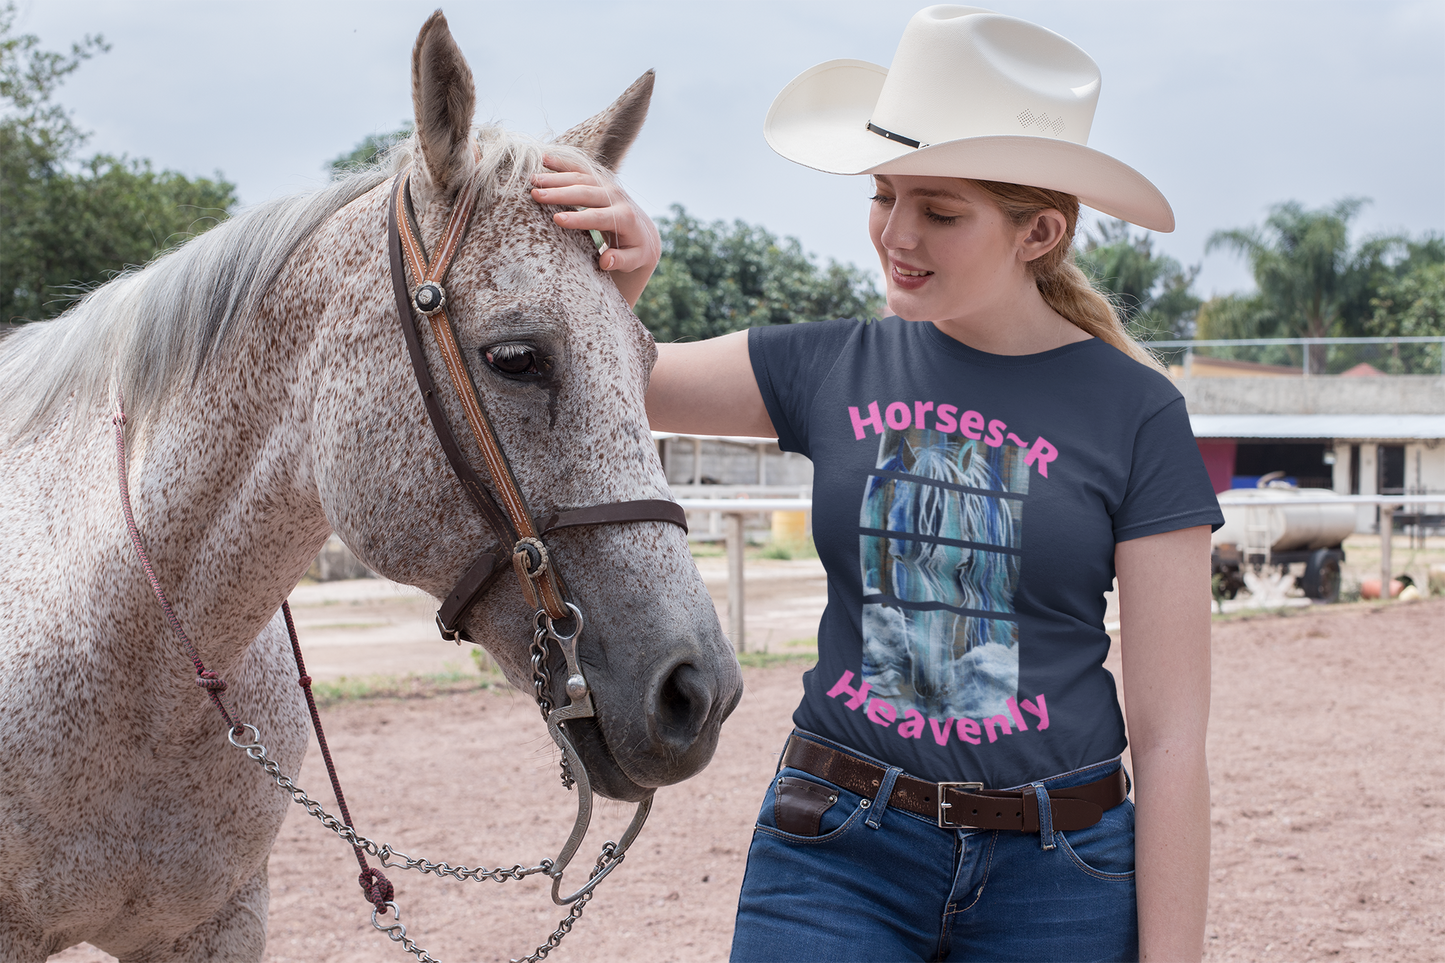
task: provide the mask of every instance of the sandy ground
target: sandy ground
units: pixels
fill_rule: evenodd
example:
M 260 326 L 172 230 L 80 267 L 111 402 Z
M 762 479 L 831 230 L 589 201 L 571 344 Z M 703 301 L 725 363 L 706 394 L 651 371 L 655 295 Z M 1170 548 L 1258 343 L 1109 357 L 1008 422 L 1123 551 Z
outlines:
M 1445 938 L 1445 722 L 1440 695 L 1445 663 L 1445 599 L 1405 604 L 1320 606 L 1214 624 L 1214 698 L 1209 747 L 1213 795 L 1213 873 L 1206 956 L 1210 960 L 1372 960 L 1420 963 L 1441 959 Z M 413 855 L 474 866 L 530 863 L 557 850 L 569 829 L 576 801 L 557 782 L 555 756 L 533 702 L 514 692 L 490 690 L 419 699 L 351 701 L 326 710 L 327 727 L 353 810 L 363 831 Z M 747 691 L 708 770 L 681 786 L 660 791 L 645 833 L 551 960 L 720 960 L 726 957 L 750 829 L 798 694 L 802 663 L 745 670 Z M 370 928 L 351 851 L 296 808 L 272 852 L 269 962 L 398 961 L 409 957 Z M 402 590 L 362 582 L 301 589 L 293 599 L 313 676 L 430 671 L 471 662 L 453 645 L 431 641 L 431 603 Z M 529 953 L 562 916 L 539 883 L 461 883 L 392 871 L 408 933 L 442 961 L 493 961 Z M 749 631 L 755 646 L 780 650 L 813 634 L 825 591 L 816 562 L 749 562 Z M 619 834 L 631 810 L 603 802 L 596 819 L 598 840 Z M 319 755 L 313 749 L 300 784 L 330 803 Z M 702 559 L 715 598 L 726 592 L 721 560 Z M 77 947 L 53 959 L 82 963 L 111 959 L 90 947 Z M 590 839 L 576 863 L 579 880 L 597 848 Z

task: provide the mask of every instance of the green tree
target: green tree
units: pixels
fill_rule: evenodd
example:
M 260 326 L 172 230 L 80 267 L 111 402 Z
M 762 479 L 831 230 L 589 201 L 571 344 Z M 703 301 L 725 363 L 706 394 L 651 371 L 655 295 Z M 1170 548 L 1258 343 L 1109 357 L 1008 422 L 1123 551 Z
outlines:
M 1349 223 L 1366 201 L 1360 198 L 1346 198 L 1325 209 L 1309 210 L 1293 200 L 1273 207 L 1263 226 L 1217 231 L 1207 241 L 1206 252 L 1225 247 L 1238 253 L 1248 260 L 1259 292 L 1245 304 L 1232 304 L 1229 315 L 1239 337 L 1329 337 L 1364 333 L 1371 292 L 1387 270 L 1392 255 L 1405 243 L 1401 237 L 1377 236 L 1365 240 L 1357 249 L 1350 246 L 1348 235 Z M 1310 347 L 1309 370 L 1323 373 L 1328 353 L 1325 346 Z M 1209 312 L 1212 327 L 1218 330 L 1224 315 L 1221 307 Z
M 1386 337 L 1415 336 L 1445 336 L 1445 238 L 1435 235 L 1418 242 L 1407 242 L 1407 253 L 1375 288 L 1370 299 L 1371 314 L 1366 324 L 1367 334 Z M 1394 345 L 1383 367 L 1392 373 L 1403 373 L 1408 371 L 1437 372 L 1442 371 L 1441 344 Z
M 51 99 L 59 84 L 87 58 L 109 49 L 101 37 L 89 35 L 68 54 L 39 50 L 37 36 L 13 34 L 16 6 L 9 1 L 0 10 L 0 321 L 37 320 L 60 313 L 76 298 L 128 266 L 145 263 L 160 252 L 222 218 L 236 202 L 234 186 L 223 179 L 188 178 L 173 171 L 155 172 L 148 161 L 102 155 L 80 161 L 75 155 L 86 139 L 67 111 Z
M 860 269 L 831 260 L 821 268 L 794 237 L 781 240 L 763 228 L 736 221 L 730 226 L 721 220 L 707 225 L 688 215 L 680 205 L 672 205 L 672 216 L 657 219 L 663 251 L 659 265 L 636 307 L 636 314 L 661 342 L 706 339 L 753 326 L 850 317 L 875 317 L 884 306 L 870 278 Z
M 39 38 L 30 34 L 16 36 L 13 32 L 17 11 L 14 0 L 8 0 L 0 10 L 0 98 L 6 106 L 3 121 L 7 128 L 24 135 L 34 148 L 51 158 L 62 158 L 70 155 L 85 139 L 85 134 L 76 127 L 68 113 L 60 106 L 51 102 L 51 97 L 65 77 L 76 70 L 82 62 L 110 48 L 101 35 L 86 35 L 82 42 L 73 44 L 69 54 L 38 50 Z
M 1195 266 L 1185 270 L 1174 258 L 1155 254 L 1149 233 L 1133 237 L 1127 222 L 1118 219 L 1105 222 L 1086 234 L 1084 244 L 1075 251 L 1076 261 L 1097 289 L 1111 297 L 1135 335 L 1143 340 L 1181 340 L 1193 337 L 1195 316 L 1201 302 L 1191 289 L 1200 268 Z
M 415 125 L 407 121 L 396 130 L 388 133 L 368 135 L 351 150 L 332 159 L 325 166 L 335 180 L 353 170 L 375 164 L 385 152 L 398 143 L 411 136 Z

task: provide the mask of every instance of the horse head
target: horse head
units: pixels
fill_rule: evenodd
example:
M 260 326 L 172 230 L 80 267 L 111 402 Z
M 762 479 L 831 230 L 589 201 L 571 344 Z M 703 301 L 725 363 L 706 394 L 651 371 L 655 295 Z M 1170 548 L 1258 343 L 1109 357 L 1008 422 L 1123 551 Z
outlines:
M 421 241 L 433 254 L 454 208 L 471 193 L 475 212 L 446 279 L 446 304 L 465 366 L 534 517 L 610 502 L 670 497 L 646 417 L 643 398 L 657 350 L 598 261 L 587 234 L 564 230 L 529 196 L 530 178 L 550 153 L 610 178 L 641 127 L 652 89 L 650 71 L 601 113 L 545 145 L 490 127 L 473 132 L 474 89 L 471 72 L 439 11 L 424 24 L 413 52 L 414 137 L 392 165 L 409 176 L 410 201 Z M 332 264 L 349 275 L 325 307 L 314 346 L 317 387 L 311 412 L 316 482 L 332 529 L 375 571 L 443 598 L 482 552 L 512 554 L 463 489 L 431 427 L 403 343 L 383 245 L 386 184 L 345 208 L 316 236 L 312 267 Z M 741 696 L 741 674 L 679 527 L 652 521 L 564 529 L 547 537 L 552 560 L 586 621 L 578 653 L 596 704 L 596 717 L 568 724 L 596 788 L 614 798 L 633 800 L 699 771 L 713 755 L 721 724 Z M 485 646 L 513 684 L 530 692 L 533 680 L 529 651 L 534 612 L 509 574 L 496 581 L 460 623 L 467 636 Z M 423 347 L 467 463 L 495 490 L 456 393 L 444 375 L 434 336 L 421 324 Z M 565 706 L 564 673 L 554 651 L 552 704 Z

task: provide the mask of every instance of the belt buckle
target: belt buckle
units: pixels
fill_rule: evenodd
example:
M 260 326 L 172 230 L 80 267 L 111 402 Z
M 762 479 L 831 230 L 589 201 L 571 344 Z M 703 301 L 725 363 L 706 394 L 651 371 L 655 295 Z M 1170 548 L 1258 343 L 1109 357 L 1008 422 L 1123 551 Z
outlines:
M 971 828 L 965 825 L 950 823 L 946 811 L 953 806 L 946 801 L 946 792 L 950 787 L 964 791 L 972 791 L 981 790 L 984 785 L 980 782 L 937 782 L 938 803 L 937 825 L 942 829 L 954 829 Z

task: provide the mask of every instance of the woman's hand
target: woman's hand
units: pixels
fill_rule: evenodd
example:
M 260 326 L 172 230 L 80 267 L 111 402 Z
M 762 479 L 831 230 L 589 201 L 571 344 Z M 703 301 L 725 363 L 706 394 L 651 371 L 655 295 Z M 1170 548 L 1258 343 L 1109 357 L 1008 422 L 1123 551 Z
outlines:
M 607 245 L 599 255 L 599 267 L 612 273 L 615 284 L 630 306 L 636 304 L 660 258 L 661 252 L 660 237 L 654 223 L 616 183 L 602 183 L 595 174 L 574 169 L 564 161 L 549 155 L 543 158 L 546 169 L 533 176 L 532 198 L 540 204 L 586 208 L 578 211 L 560 211 L 553 215 L 554 222 L 567 229 L 596 230 L 603 234 Z

